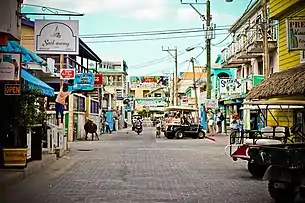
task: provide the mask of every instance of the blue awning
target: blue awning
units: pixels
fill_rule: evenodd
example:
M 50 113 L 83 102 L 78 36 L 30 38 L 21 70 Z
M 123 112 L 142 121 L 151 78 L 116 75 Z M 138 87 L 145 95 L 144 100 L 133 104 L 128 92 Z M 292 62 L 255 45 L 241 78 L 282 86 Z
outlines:
M 22 54 L 22 63 L 35 63 L 40 64 L 46 66 L 47 64 L 47 62 L 38 56 L 34 53 L 28 50 L 20 44 L 18 42 L 14 41 L 9 41 L 7 46 L 0 46 L 0 51 L 3 52 L 21 52 Z
M 33 90 L 37 89 L 41 90 L 42 95 L 47 96 L 54 96 L 54 89 L 48 85 L 44 82 L 34 76 L 28 72 L 26 70 L 22 69 L 21 76 L 26 82 L 27 80 L 28 85 L 28 89 Z

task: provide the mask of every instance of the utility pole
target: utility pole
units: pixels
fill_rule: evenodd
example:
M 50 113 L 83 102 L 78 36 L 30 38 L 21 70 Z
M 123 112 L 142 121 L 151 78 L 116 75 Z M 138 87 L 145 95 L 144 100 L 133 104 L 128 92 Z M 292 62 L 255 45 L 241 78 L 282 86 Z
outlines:
M 212 33 L 209 32 L 211 29 L 211 22 L 210 5 L 210 0 L 207 0 L 206 3 L 206 24 L 207 28 L 209 31 L 207 31 L 206 39 L 207 61 L 207 65 L 206 69 L 207 73 L 207 81 L 206 85 L 207 89 L 207 99 L 211 99 L 211 91 L 212 87 L 211 80 L 211 43 Z
M 200 2 L 197 0 L 194 1 L 196 2 L 183 2 L 183 0 L 181 0 L 181 3 L 184 4 L 188 4 L 193 8 L 203 21 L 206 21 L 205 37 L 207 54 L 206 57 L 207 64 L 206 65 L 207 79 L 206 83 L 207 89 L 207 99 L 211 99 L 211 91 L 212 87 L 211 76 L 211 41 L 215 36 L 214 32 L 214 28 L 212 25 L 211 20 L 211 11 L 210 0 L 205 0 L 205 2 Z M 201 14 L 199 10 L 194 6 L 196 4 L 204 4 L 206 7 L 206 15 Z
M 172 90 L 171 99 L 171 105 L 174 105 L 174 103 L 175 95 L 174 97 L 175 93 L 174 95 L 175 90 L 175 86 L 174 79 L 175 81 L 174 77 L 175 79 L 175 73 L 173 73 L 172 76 L 172 85 L 171 83 L 172 87 L 171 85 Z
M 195 71 L 194 58 L 192 57 L 190 61 L 191 61 L 193 73 L 193 84 L 195 96 L 195 107 L 198 109 L 199 108 L 198 103 L 198 98 L 197 91 L 196 80 Z M 197 118 L 195 119 L 199 119 L 199 111 L 197 111 Z
M 168 48 L 169 49 L 163 49 L 163 48 L 162 46 L 162 51 L 166 51 L 167 52 L 174 58 L 175 62 L 174 80 L 174 93 L 173 91 L 174 95 L 174 104 L 175 106 L 178 105 L 178 59 L 177 48 L 172 49 Z M 174 54 L 172 53 L 173 51 L 174 53 Z
M 269 56 L 268 39 L 268 24 L 267 7 L 267 0 L 262 0 L 262 6 L 263 20 L 262 24 L 263 36 L 263 44 L 264 52 L 263 56 L 264 72 L 264 77 L 265 79 L 269 77 Z

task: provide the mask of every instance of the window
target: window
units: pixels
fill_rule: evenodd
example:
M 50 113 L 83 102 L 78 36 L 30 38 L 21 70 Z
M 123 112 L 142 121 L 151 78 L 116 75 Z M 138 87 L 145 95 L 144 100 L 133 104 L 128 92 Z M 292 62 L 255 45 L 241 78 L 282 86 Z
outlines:
M 258 73 L 259 75 L 263 75 L 264 73 L 263 66 L 263 62 L 258 62 Z
M 85 98 L 83 97 L 78 97 L 78 106 L 77 111 L 80 112 L 85 112 Z
M 98 114 L 99 112 L 99 107 L 97 106 L 99 106 L 97 101 L 95 101 L 91 100 L 90 105 L 90 113 L 94 114 Z

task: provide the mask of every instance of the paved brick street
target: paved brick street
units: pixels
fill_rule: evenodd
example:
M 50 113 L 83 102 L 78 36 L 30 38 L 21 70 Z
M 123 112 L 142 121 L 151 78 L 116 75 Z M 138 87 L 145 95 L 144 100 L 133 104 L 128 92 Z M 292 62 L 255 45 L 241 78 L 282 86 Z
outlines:
M 252 179 L 246 169 L 245 162 L 233 162 L 224 155 L 224 142 L 212 143 L 206 140 L 195 140 L 191 139 L 179 140 L 155 139 L 152 130 L 145 129 L 144 134 L 139 136 L 131 132 L 121 132 L 117 134 L 103 136 L 100 141 L 90 141 L 73 143 L 71 153 L 54 164 L 47 170 L 26 179 L 20 183 L 11 187 L 0 195 L 0 203 L 18 203 L 22 202 L 41 203 L 70 203 L 137 202 L 141 203 L 158 202 L 180 202 L 195 203 L 199 202 L 208 203 L 222 203 L 226 202 L 243 203 L 272 203 L 267 191 L 266 182 Z

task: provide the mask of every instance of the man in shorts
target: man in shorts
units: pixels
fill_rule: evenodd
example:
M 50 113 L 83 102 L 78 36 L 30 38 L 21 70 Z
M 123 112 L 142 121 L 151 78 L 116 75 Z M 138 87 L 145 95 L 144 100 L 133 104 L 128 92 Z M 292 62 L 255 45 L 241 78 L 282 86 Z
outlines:
M 61 124 L 63 123 L 64 115 L 64 110 L 66 102 L 66 98 L 72 93 L 70 92 L 68 92 L 68 84 L 63 84 L 63 85 L 60 90 L 55 101 L 55 107 L 56 113 L 57 125 Z M 61 118 L 59 121 L 59 114 Z

